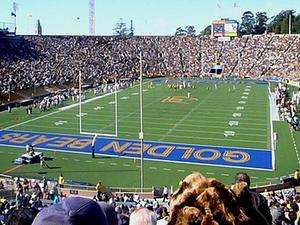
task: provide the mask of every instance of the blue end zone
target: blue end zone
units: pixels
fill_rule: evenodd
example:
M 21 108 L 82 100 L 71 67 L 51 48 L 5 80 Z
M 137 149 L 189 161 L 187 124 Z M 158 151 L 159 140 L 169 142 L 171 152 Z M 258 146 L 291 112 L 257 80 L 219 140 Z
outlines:
M 149 160 L 164 161 L 192 164 L 206 165 L 239 168 L 266 170 L 272 170 L 272 151 L 267 149 L 253 149 L 209 146 L 165 143 L 161 142 L 144 142 L 144 158 Z M 41 133 L 35 133 L 22 131 L 4 130 L 0 130 L 0 145 L 5 146 L 24 147 L 28 144 L 32 144 L 38 149 L 70 152 L 79 153 L 91 154 L 91 149 L 92 137 L 83 136 Z M 110 138 L 98 137 L 95 143 L 95 151 L 96 155 L 100 155 L 133 158 L 140 158 L 140 142 L 137 140 L 113 139 Z

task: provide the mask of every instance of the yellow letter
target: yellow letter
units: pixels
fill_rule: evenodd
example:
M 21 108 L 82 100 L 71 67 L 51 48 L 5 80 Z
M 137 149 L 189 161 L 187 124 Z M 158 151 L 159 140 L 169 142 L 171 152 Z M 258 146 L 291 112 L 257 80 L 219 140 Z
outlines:
M 58 139 L 53 141 L 52 143 L 48 143 L 47 146 L 56 147 L 64 147 L 64 146 L 69 144 L 74 141 L 78 139 L 74 138 L 64 137 L 58 137 Z
M 129 150 L 125 150 L 124 153 L 131 154 L 140 154 L 141 147 L 139 146 L 141 146 L 140 143 L 135 143 L 131 145 L 128 149 Z M 152 145 L 147 144 L 143 144 L 143 150 L 144 152 Z
M 221 156 L 221 153 L 219 151 L 212 149 L 201 149 L 203 150 L 198 150 L 194 153 L 194 157 L 200 160 L 215 160 Z M 213 155 L 209 157 L 203 157 L 200 155 L 206 152 L 210 152 L 214 154 Z
M 176 149 L 184 150 L 185 152 L 182 157 L 182 158 L 186 159 L 190 158 L 190 157 L 194 150 L 195 149 L 190 147 L 176 146 Z
M 31 136 L 30 134 L 24 134 L 20 136 L 10 140 L 10 142 L 15 143 L 25 143 L 39 136 L 40 135 L 35 135 Z
M 57 139 L 57 137 L 47 138 L 46 136 L 42 135 L 36 139 L 32 144 L 35 145 L 47 142 L 53 140 Z
M 148 150 L 148 154 L 153 156 L 168 157 L 170 154 L 175 148 L 174 146 L 165 146 L 161 145 L 163 146 L 155 146 Z M 159 149 L 166 149 L 161 153 L 154 152 Z
M 223 159 L 226 161 L 236 163 L 244 163 L 250 160 L 250 155 L 248 153 L 239 151 L 225 151 L 224 156 L 223 154 Z
M 82 149 L 90 145 L 91 145 L 92 141 L 91 139 L 81 139 L 77 140 L 68 145 L 68 147 L 78 149 Z
M 21 136 L 21 134 L 19 133 L 7 133 L 9 134 L 5 134 L 1 136 L 0 141 L 0 142 L 3 141 L 7 141 L 11 139 L 12 138 Z
M 124 151 L 127 148 L 132 144 L 131 142 L 127 142 L 122 146 L 120 146 L 118 141 L 112 141 L 112 142 L 105 146 L 100 149 L 100 151 L 106 151 L 112 148 L 113 148 L 114 152 L 118 152 L 117 153 Z

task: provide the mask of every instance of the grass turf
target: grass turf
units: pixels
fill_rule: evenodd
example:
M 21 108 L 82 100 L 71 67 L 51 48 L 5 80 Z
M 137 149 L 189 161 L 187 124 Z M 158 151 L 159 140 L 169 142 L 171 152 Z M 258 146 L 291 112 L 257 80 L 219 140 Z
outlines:
M 270 149 L 269 107 L 267 86 L 252 86 L 247 99 L 241 99 L 247 85 L 236 85 L 235 91 L 232 84 L 218 84 L 216 90 L 214 84 L 195 84 L 195 88 L 189 88 L 181 90 L 169 89 L 165 84 L 155 85 L 153 89 L 148 86 L 150 82 L 146 82 L 144 96 L 144 131 L 146 140 L 205 145 Z M 45 152 L 46 156 L 55 158 L 47 163 L 53 168 L 40 170 L 39 165 L 27 165 L 13 172 L 12 175 L 45 176 L 57 177 L 60 173 L 64 173 L 66 179 L 74 179 L 95 183 L 100 179 L 108 186 L 139 187 L 139 160 L 102 157 L 92 160 L 89 155 L 84 155 L 68 153 L 53 153 Z M 33 115 L 27 116 L 24 108 L 14 109 L 12 113 L 0 113 L 1 127 L 6 127 L 43 116 L 45 117 L 14 127 L 11 129 L 68 134 L 78 134 L 78 106 L 64 111 L 50 110 L 40 113 L 35 110 Z M 241 169 L 206 166 L 198 166 L 185 164 L 145 161 L 145 187 L 168 185 L 177 186 L 179 180 L 193 171 L 198 171 L 208 176 L 216 178 L 228 184 L 232 182 L 234 174 Z M 274 129 L 279 135 L 279 144 L 276 153 L 276 172 L 270 172 L 251 170 L 246 170 L 252 178 L 252 183 L 261 184 L 279 181 L 279 177 L 293 172 L 298 165 L 296 154 L 289 129 L 285 122 L 274 122 Z M 118 138 L 137 139 L 139 130 L 139 105 L 138 86 L 119 92 L 118 99 Z M 83 105 L 82 112 L 87 113 L 83 118 L 83 130 L 90 132 L 114 133 L 114 97 L 113 95 L 87 103 Z M 11 161 L 24 151 L 20 149 L 0 147 L 1 163 L 0 167 L 1 171 L 6 171 L 12 167 Z M 235 137 L 224 137 L 224 130 L 236 131 Z M 230 127 L 228 122 L 234 120 L 239 121 L 239 125 Z M 242 116 L 238 118 L 232 117 L 235 112 L 241 112 Z M 245 110 L 237 111 L 237 106 L 244 106 Z M 60 125 L 54 125 L 59 121 L 68 121 Z M 187 92 L 191 93 L 191 99 L 186 98 Z M 296 143 L 298 144 L 299 135 L 296 131 Z M 246 100 L 246 105 L 237 103 Z M 69 100 L 68 104 L 73 104 Z

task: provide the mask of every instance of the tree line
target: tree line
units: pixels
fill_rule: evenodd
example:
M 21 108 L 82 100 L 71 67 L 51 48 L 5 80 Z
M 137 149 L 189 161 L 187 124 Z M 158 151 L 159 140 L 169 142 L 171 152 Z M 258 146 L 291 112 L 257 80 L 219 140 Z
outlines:
M 239 35 L 262 34 L 266 33 L 285 34 L 289 34 L 289 20 L 291 20 L 291 34 L 300 34 L 300 14 L 296 15 L 296 12 L 293 10 L 284 10 L 274 16 L 268 17 L 266 12 L 260 12 L 254 13 L 250 11 L 245 11 L 241 17 L 241 21 L 238 32 L 239 32 Z M 200 33 L 203 35 L 211 35 L 211 25 L 209 25 Z
M 291 34 L 300 34 L 300 14 L 296 14 L 296 11 L 292 10 L 284 10 L 274 16 L 268 17 L 267 12 L 260 12 L 254 13 L 251 11 L 246 11 L 242 14 L 241 21 L 238 31 L 239 35 L 262 34 L 266 33 L 285 34 L 289 34 L 289 20 L 291 20 Z M 134 35 L 133 21 L 131 19 L 130 27 L 127 26 L 126 22 L 123 21 L 123 19 L 119 19 L 119 20 L 115 25 L 113 29 L 115 35 L 123 37 L 129 37 Z M 188 25 L 184 27 L 178 27 L 175 31 L 174 36 L 197 36 L 195 27 L 191 25 Z M 200 35 L 211 35 L 211 25 L 208 25 L 205 29 L 200 32 Z

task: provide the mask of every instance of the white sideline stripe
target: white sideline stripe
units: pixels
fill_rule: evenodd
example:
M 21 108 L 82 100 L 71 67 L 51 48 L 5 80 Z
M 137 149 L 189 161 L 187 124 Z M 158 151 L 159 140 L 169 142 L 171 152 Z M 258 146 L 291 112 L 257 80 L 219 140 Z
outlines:
M 100 161 L 96 163 L 102 164 L 105 164 L 105 162 Z
M 294 138 L 293 137 L 293 132 L 292 128 L 290 128 L 290 132 L 292 140 L 294 147 L 295 152 L 297 157 L 298 163 L 299 166 L 300 164 L 300 158 L 297 146 Z
M 179 169 L 176 171 L 181 172 L 185 172 L 185 170 Z
M 123 166 L 130 167 L 130 164 L 123 164 Z
M 168 171 L 172 170 L 168 168 L 163 168 L 163 170 Z
M 253 176 L 249 177 L 252 179 L 259 179 L 259 177 Z
M 152 159 L 145 158 L 145 160 L 153 161 L 157 162 L 161 162 L 165 163 L 167 162 L 174 163 L 187 164 L 191 165 L 195 165 L 200 166 L 198 165 L 205 166 L 220 167 L 224 169 L 225 168 L 232 168 L 237 169 L 237 168 L 254 170 L 257 171 L 257 170 L 264 171 L 272 171 L 272 169 L 262 168 L 253 167 L 233 166 L 222 165 L 214 164 L 200 163 L 188 162 L 190 163 L 185 162 L 168 160 Z M 38 148 L 36 149 L 42 150 L 58 152 L 66 152 L 63 150 L 54 149 L 48 148 Z M 0 146 L 11 147 L 20 148 L 24 149 L 24 146 L 2 144 L 1 144 L 0 145 Z M 107 157 L 107 156 L 111 157 L 115 157 L 116 158 L 121 156 L 110 155 L 97 153 L 95 154 L 98 156 L 103 156 Z M 84 152 L 71 152 L 75 154 L 90 155 L 90 153 Z M 131 159 L 133 158 L 129 157 L 123 156 L 123 158 Z M 167 143 L 171 143 L 169 142 L 164 142 Z M 243 149 L 242 146 L 241 149 Z
M 69 158 L 62 158 L 62 160 L 69 160 Z
M 156 167 L 149 167 L 149 169 L 153 169 L 156 170 L 158 168 Z
M 85 162 L 90 163 L 93 161 L 87 160 L 85 160 Z
M 17 124 L 1 129 L 0 130 L 7 130 L 21 125 L 32 122 L 33 121 L 44 118 L 57 113 L 62 112 L 60 111 L 56 111 L 51 113 L 50 113 L 42 116 L 31 119 Z
M 110 163 L 110 165 L 115 166 L 118 164 L 116 163 Z
M 66 110 L 77 106 L 80 104 L 78 103 L 75 104 L 61 108 L 58 108 L 58 110 L 54 112 L 46 114 L 45 115 L 34 118 L 20 123 L 14 125 L 1 129 L 0 130 L 5 130 L 13 128 L 24 124 L 29 123 L 33 121 L 47 117 L 55 114 Z M 95 100 L 95 98 L 92 98 L 87 100 L 83 103 L 87 103 L 89 100 L 89 102 Z M 107 96 L 107 95 L 106 93 L 105 95 L 96 97 L 98 100 L 101 97 Z M 112 94 L 113 93 L 108 93 L 108 94 Z M 71 106 L 73 107 L 70 107 Z
M 75 159 L 73 160 L 79 162 L 81 160 L 77 159 Z
M 206 172 L 206 174 L 212 175 L 216 173 L 213 172 Z
M 58 108 L 58 110 L 54 112 L 46 114 L 46 115 L 41 116 L 25 121 L 8 127 L 1 129 L 0 130 L 7 130 L 24 124 L 29 123 L 36 120 L 44 118 L 49 116 L 66 110 L 66 109 L 66 107 L 68 107 L 69 110 L 69 106 L 68 106 L 67 106 L 62 108 Z M 89 99 L 84 101 L 82 104 L 93 101 L 102 97 L 114 94 L 114 92 L 110 93 L 108 93 L 104 95 Z M 79 104 L 80 103 L 75 103 L 77 104 L 69 105 L 73 107 L 71 108 L 78 106 Z M 122 89 L 118 91 L 117 92 L 117 93 L 122 91 L 127 89 Z M 139 84 L 136 85 L 132 87 L 140 86 L 139 85 Z M 150 82 L 148 81 L 149 82 L 144 82 L 146 83 Z
M 266 178 L 266 180 L 278 180 L 280 178 L 276 177 L 274 178 Z
M 88 99 L 82 102 L 82 104 L 85 104 L 93 101 L 96 100 L 103 98 L 110 95 L 114 94 L 116 92 L 109 92 L 111 93 L 107 93 L 103 95 Z M 79 102 L 68 106 L 63 107 L 58 109 L 59 111 L 63 111 L 69 109 L 79 106 L 80 103 Z M 118 90 L 117 93 L 118 93 L 122 90 Z

